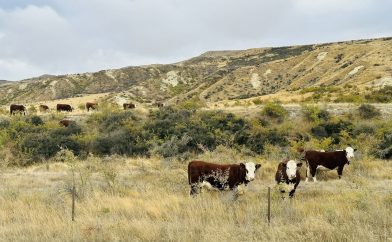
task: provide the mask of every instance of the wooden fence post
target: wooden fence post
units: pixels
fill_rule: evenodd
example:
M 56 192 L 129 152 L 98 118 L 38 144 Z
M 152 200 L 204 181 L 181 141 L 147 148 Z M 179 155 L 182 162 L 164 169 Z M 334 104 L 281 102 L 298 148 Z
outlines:
M 268 221 L 268 225 L 270 225 L 271 217 L 271 191 L 270 193 L 271 188 L 269 186 L 268 189 L 268 215 L 267 213 Z
M 75 219 L 75 195 L 76 191 L 75 189 L 75 185 L 73 185 L 72 190 L 72 221 L 75 221 L 74 217 Z

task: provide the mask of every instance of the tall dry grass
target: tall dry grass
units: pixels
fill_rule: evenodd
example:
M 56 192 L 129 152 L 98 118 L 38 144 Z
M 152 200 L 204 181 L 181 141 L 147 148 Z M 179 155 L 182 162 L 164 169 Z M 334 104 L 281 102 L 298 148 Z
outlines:
M 392 165 L 386 161 L 370 159 L 354 160 L 350 166 L 345 168 L 342 180 L 337 180 L 336 170 L 320 175 L 318 184 L 301 182 L 293 199 L 282 199 L 278 191 L 272 190 L 272 220 L 269 227 L 266 217 L 267 199 L 267 185 L 274 186 L 274 173 L 279 160 L 266 160 L 259 157 L 251 157 L 222 147 L 213 152 L 208 151 L 196 158 L 219 162 L 234 162 L 249 160 L 261 163 L 262 167 L 255 180 L 247 188 L 246 193 L 235 200 L 232 192 L 220 192 L 204 191 L 195 198 L 189 197 L 189 187 L 187 183 L 186 162 L 165 161 L 158 158 L 134 159 L 115 157 L 104 159 L 89 157 L 86 161 L 69 164 L 57 162 L 20 169 L 16 168 L 2 168 L 0 194 L 0 241 L 284 241 L 392 241 Z M 75 169 L 78 194 L 76 205 L 76 221 L 71 223 L 71 203 L 69 191 L 71 166 Z

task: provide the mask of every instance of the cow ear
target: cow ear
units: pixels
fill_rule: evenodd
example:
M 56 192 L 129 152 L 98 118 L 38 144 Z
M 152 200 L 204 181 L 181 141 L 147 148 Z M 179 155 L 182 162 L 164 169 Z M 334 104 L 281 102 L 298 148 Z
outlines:
M 357 151 L 357 148 L 354 148 L 354 152 Z
M 240 167 L 245 168 L 245 164 L 244 163 L 240 163 Z
M 301 162 L 299 163 L 297 163 L 297 167 L 301 167 L 303 163 Z
M 255 168 L 256 168 L 257 171 L 261 166 L 261 164 L 256 164 Z

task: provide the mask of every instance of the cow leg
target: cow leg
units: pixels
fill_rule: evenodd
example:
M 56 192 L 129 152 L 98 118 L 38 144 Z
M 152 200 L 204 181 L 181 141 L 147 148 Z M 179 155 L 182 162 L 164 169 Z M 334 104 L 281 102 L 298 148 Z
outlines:
M 308 182 L 308 180 L 311 175 L 310 171 L 310 167 L 311 166 L 307 165 L 306 178 L 306 180 L 304 181 Z
M 339 178 L 340 180 L 342 175 L 343 170 L 343 166 L 339 166 L 337 171 Z
M 192 185 L 191 183 L 191 187 L 190 194 L 192 196 L 194 196 L 198 194 L 199 186 L 197 183 L 193 183 Z
M 316 173 L 317 169 L 315 168 L 311 168 L 310 171 L 312 177 L 314 182 L 317 182 L 316 175 Z
M 289 196 L 291 199 L 293 197 L 296 190 L 295 187 L 294 189 L 290 191 Z

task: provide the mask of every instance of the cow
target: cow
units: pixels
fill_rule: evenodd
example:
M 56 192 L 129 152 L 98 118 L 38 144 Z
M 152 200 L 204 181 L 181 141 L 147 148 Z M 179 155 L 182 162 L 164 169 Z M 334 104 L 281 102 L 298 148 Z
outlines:
M 238 193 L 238 186 L 243 184 L 246 185 L 255 178 L 255 172 L 262 166 L 259 164 L 255 164 L 251 162 L 236 164 L 223 164 L 225 165 L 209 163 L 204 161 L 191 161 L 188 165 L 188 182 L 191 187 L 190 195 L 195 195 L 200 191 L 198 190 L 204 187 L 204 186 L 210 189 L 214 188 L 220 190 L 233 190 Z
M 41 105 L 43 104 L 39 105 L 39 108 L 41 112 L 45 112 L 49 110 L 49 107 L 46 105 Z
M 159 108 L 165 107 L 164 106 L 164 104 L 160 102 L 157 102 L 155 105 Z
M 135 104 L 131 103 L 124 103 L 123 106 L 124 110 L 131 109 L 135 109 Z
M 23 113 L 25 116 L 26 114 L 26 107 L 24 105 L 12 104 L 10 106 L 10 115 L 15 115 L 15 112 L 20 112 L 21 115 Z
M 297 163 L 296 161 L 292 160 L 285 160 L 287 161 L 280 162 L 275 176 L 275 181 L 276 181 L 278 185 L 286 184 L 292 187 L 292 188 L 289 193 L 289 197 L 291 198 L 293 197 L 297 187 L 299 185 L 301 177 L 300 174 L 299 169 L 302 165 L 302 163 Z M 280 191 L 285 194 L 285 189 L 282 187 L 280 187 Z
M 306 182 L 308 182 L 308 179 L 311 175 L 315 183 L 317 181 L 316 176 L 316 170 L 332 170 L 336 169 L 340 180 L 343 172 L 344 165 L 350 165 L 350 159 L 354 158 L 354 151 L 357 150 L 349 146 L 344 150 L 340 150 L 329 152 L 323 152 L 311 150 L 305 151 L 302 149 L 298 150 L 304 152 L 304 156 L 302 159 L 306 161 L 307 168 L 306 177 Z
M 71 105 L 67 104 L 57 104 L 56 107 L 57 112 L 63 111 L 72 112 L 73 109 Z
M 97 109 L 98 103 L 94 102 L 87 102 L 86 104 L 86 108 L 89 113 L 89 111 L 90 109 L 95 110 Z
M 75 121 L 66 119 L 62 119 L 64 120 L 59 121 L 60 126 L 68 127 L 69 126 L 73 123 L 75 123 Z

